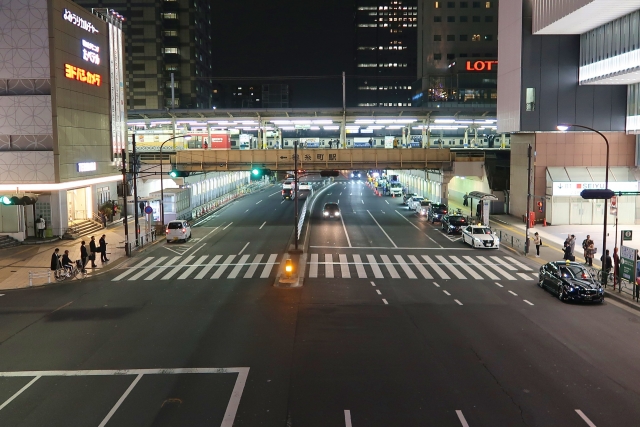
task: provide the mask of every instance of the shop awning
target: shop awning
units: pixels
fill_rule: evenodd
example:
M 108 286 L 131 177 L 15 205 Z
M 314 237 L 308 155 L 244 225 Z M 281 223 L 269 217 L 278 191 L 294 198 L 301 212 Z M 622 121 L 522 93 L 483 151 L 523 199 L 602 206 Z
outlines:
M 495 195 L 481 192 L 477 191 L 473 191 L 468 194 L 470 198 L 475 199 L 484 200 L 495 201 L 499 200 Z
M 547 171 L 546 194 L 553 196 L 568 196 L 579 197 L 582 190 L 587 189 L 605 189 L 605 167 L 547 167 Z M 638 183 L 632 169 L 628 167 L 609 167 L 608 186 L 607 188 L 617 192 L 629 192 L 638 191 Z

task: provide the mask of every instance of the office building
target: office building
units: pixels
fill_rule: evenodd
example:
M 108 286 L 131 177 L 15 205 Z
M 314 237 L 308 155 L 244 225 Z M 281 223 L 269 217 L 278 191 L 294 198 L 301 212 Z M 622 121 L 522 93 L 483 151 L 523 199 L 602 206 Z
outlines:
M 459 108 L 482 108 L 490 114 L 494 114 L 497 95 L 498 11 L 498 0 L 484 1 L 448 1 L 418 0 L 418 53 L 417 76 L 419 84 L 414 92 L 413 105 L 440 108 L 452 107 Z
M 356 61 L 356 74 L 355 83 L 357 87 L 355 105 L 377 107 L 403 107 L 410 106 L 416 74 L 418 13 L 416 0 L 356 0 L 356 51 L 354 56 Z
M 264 84 L 256 81 L 252 82 L 242 81 L 218 81 L 214 80 L 212 92 L 213 94 L 213 107 L 217 108 L 234 109 L 239 109 L 246 108 L 250 109 L 263 108 L 267 109 L 272 108 L 290 108 L 289 97 L 289 84 Z
M 211 3 L 205 0 L 135 1 L 125 1 L 116 3 L 100 0 L 77 0 L 77 3 L 88 9 L 95 8 L 115 8 L 127 19 L 124 23 L 126 58 L 126 83 L 128 87 L 127 105 L 131 109 L 195 108 L 211 108 L 213 97 L 210 77 L 213 65 L 210 46 L 212 38 L 211 19 Z M 174 74 L 173 97 L 172 92 L 171 74 Z
M 608 188 L 617 191 L 638 191 L 637 170 L 637 147 L 638 89 L 637 56 L 640 51 L 640 0 L 621 2 L 614 7 L 609 0 L 579 0 L 571 2 L 552 0 L 516 0 L 500 2 L 499 38 L 498 102 L 497 107 L 498 131 L 511 133 L 510 212 L 518 216 L 527 214 L 527 186 L 531 179 L 531 199 L 528 211 L 533 210 L 536 220 L 554 224 L 602 224 L 607 204 L 605 200 L 584 200 L 579 193 L 584 189 L 605 188 L 607 156 L 609 161 Z M 627 195 L 617 199 L 618 224 L 635 224 L 640 217 L 638 196 Z M 559 132 L 558 125 L 580 125 L 568 127 L 569 132 Z M 532 156 L 530 174 L 528 170 L 528 153 Z M 602 135 L 583 127 L 599 130 Z

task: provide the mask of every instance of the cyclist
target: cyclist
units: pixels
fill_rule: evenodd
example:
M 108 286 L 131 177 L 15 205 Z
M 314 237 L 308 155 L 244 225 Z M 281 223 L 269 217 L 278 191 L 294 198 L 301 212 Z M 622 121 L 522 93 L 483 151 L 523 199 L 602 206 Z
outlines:
M 65 250 L 64 254 L 63 254 L 61 262 L 62 266 L 66 271 L 67 278 L 68 277 L 69 277 L 73 269 L 73 262 L 69 257 L 69 251 Z

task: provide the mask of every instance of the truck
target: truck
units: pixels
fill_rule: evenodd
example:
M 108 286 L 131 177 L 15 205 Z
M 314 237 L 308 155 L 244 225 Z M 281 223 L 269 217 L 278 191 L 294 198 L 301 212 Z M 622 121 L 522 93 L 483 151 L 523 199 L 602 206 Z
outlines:
M 396 197 L 401 197 L 402 195 L 402 185 L 400 182 L 396 181 L 392 181 L 389 185 L 389 192 L 391 196 Z

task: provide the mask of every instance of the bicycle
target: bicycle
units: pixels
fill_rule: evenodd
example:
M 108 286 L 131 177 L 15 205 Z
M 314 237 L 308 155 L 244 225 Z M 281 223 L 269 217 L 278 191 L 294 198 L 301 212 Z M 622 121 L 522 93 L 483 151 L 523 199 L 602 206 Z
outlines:
M 84 279 L 87 275 L 86 268 L 85 270 L 80 259 L 73 264 L 71 269 L 63 268 L 56 270 L 54 274 L 56 281 L 60 282 L 65 280 L 74 278 L 80 280 Z

